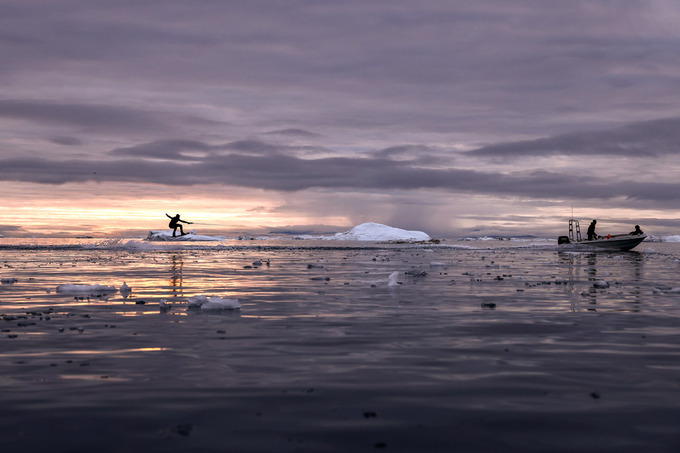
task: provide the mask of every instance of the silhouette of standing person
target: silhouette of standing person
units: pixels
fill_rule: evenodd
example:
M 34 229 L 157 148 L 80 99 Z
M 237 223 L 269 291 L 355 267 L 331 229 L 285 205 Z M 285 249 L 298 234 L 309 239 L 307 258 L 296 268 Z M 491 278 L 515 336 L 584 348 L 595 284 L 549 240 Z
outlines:
M 597 239 L 597 236 L 595 232 L 595 229 L 597 221 L 595 220 L 593 220 L 590 224 L 587 231 L 588 239 L 589 240 Z
M 179 228 L 182 236 L 185 235 L 182 225 L 180 223 L 192 224 L 192 222 L 191 222 L 180 220 L 180 216 L 181 215 L 177 214 L 173 217 L 170 216 L 166 213 L 165 215 L 169 218 L 171 219 L 169 223 L 169 227 L 173 229 L 173 235 L 171 236 L 175 237 L 176 235 L 177 228 Z
M 644 234 L 639 225 L 635 225 L 635 231 L 629 233 L 629 235 L 642 235 Z

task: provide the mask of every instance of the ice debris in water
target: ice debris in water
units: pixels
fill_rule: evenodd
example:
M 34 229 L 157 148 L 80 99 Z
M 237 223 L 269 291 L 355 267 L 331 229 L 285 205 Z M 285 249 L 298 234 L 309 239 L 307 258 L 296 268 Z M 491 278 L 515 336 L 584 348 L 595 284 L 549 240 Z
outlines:
M 170 310 L 171 309 L 171 305 L 168 303 L 167 299 L 164 298 L 159 300 L 159 310 L 162 312 L 166 312 Z
M 122 286 L 121 286 L 119 290 L 121 294 L 124 298 L 128 296 L 131 292 L 132 291 L 130 287 L 124 282 Z
M 654 287 L 652 291 L 653 294 L 661 294 L 672 293 L 670 294 L 676 293 L 674 294 L 680 293 L 680 287 L 671 288 L 669 287 L 664 287 L 660 288 L 658 287 Z
M 68 294 L 88 294 L 90 295 L 106 293 L 116 292 L 117 290 L 115 286 L 100 285 L 87 285 L 67 284 L 63 284 L 56 287 L 56 291 L 59 293 Z
M 596 288 L 602 289 L 609 288 L 610 286 L 610 285 L 607 281 L 603 280 L 598 280 L 600 281 L 597 281 L 592 285 Z
M 202 310 L 222 310 L 239 309 L 241 305 L 238 299 L 234 299 L 222 298 L 214 296 L 199 295 L 188 298 L 187 301 L 190 308 L 199 308 Z
M 399 275 L 399 271 L 395 271 L 390 274 L 388 278 L 388 282 L 387 286 L 390 287 L 395 287 L 399 285 L 398 281 L 397 280 Z

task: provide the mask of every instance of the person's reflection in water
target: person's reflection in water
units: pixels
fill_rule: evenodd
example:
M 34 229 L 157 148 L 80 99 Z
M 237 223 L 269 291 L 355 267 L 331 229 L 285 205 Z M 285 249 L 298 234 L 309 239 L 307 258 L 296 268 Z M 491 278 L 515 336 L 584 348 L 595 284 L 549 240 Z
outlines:
M 586 269 L 588 276 L 588 280 L 591 282 L 595 282 L 598 280 L 597 271 L 597 254 L 593 253 L 587 256 L 587 262 L 588 266 Z M 592 285 L 589 289 L 589 305 L 597 305 L 597 289 Z M 587 308 L 588 311 L 597 311 L 595 307 L 590 307 L 592 308 Z
M 183 280 L 182 276 L 183 266 L 183 260 L 181 254 L 173 254 L 171 260 L 172 260 L 171 271 L 170 284 L 172 295 L 172 297 L 183 297 Z

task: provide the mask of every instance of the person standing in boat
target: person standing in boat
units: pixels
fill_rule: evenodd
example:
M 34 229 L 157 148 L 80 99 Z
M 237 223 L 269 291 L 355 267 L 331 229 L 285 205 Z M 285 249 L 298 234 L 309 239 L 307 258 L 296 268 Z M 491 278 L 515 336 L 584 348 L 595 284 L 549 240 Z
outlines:
M 595 229 L 597 221 L 593 220 L 590 224 L 587 230 L 588 241 L 589 240 L 597 239 L 598 237 L 596 233 L 595 234 Z
M 176 235 L 177 228 L 179 228 L 182 236 L 185 235 L 182 225 L 180 223 L 192 224 L 192 222 L 191 222 L 180 220 L 180 215 L 176 213 L 176 216 L 172 217 L 170 216 L 166 213 L 165 215 L 169 218 L 171 219 L 169 223 L 169 228 L 173 228 L 173 232 L 172 236 L 175 237 Z
M 639 225 L 635 225 L 635 231 L 629 233 L 629 235 L 642 235 L 644 234 L 642 230 L 641 230 Z

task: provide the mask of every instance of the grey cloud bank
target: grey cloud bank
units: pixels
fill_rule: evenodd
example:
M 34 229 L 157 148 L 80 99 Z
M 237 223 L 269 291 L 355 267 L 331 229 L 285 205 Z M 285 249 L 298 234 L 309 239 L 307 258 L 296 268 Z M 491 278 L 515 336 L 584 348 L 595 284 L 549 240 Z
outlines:
M 671 222 L 680 204 L 676 159 L 680 146 L 680 105 L 676 102 L 680 76 L 680 8 L 672 1 L 581 2 L 507 1 L 349 1 L 155 2 L 62 0 L 0 3 L 0 51 L 3 56 L 0 81 L 5 89 L 0 96 L 0 181 L 21 181 L 47 185 L 97 181 L 192 186 L 215 184 L 289 193 L 307 191 L 309 216 L 324 203 L 322 190 L 381 193 L 394 210 L 405 210 L 399 191 L 413 191 L 410 207 L 420 199 L 419 217 L 440 216 L 447 197 L 497 197 L 507 212 L 495 205 L 485 212 L 458 204 L 449 209 L 464 218 L 508 218 L 529 226 L 555 203 L 577 202 L 596 213 L 599 206 L 615 210 L 620 218 L 636 218 L 632 206 L 648 221 Z M 360 197 L 352 210 L 361 212 Z

